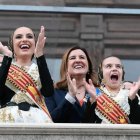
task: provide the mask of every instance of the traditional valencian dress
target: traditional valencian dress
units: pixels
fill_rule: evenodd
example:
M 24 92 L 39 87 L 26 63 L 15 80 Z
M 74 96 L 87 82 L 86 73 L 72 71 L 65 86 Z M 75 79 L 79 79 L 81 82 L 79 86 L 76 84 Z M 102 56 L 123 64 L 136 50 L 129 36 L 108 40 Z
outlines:
M 109 91 L 104 87 L 102 88 L 101 89 L 101 96 L 100 94 L 97 98 L 97 106 L 95 112 L 98 117 L 102 120 L 101 123 L 114 124 L 127 124 L 129 123 L 129 119 L 128 117 L 130 113 L 130 106 L 128 102 L 128 94 L 129 90 L 125 89 L 120 89 L 119 93 L 115 96 L 113 97 Z
M 3 122 L 12 123 L 10 122 L 25 123 L 52 123 L 52 120 L 44 101 L 44 97 L 42 96 L 40 92 L 41 86 L 40 78 L 38 70 L 38 66 L 34 63 L 31 64 L 31 66 L 26 66 L 22 67 L 13 62 L 10 67 L 6 81 L 6 87 L 7 87 L 12 90 L 15 94 L 11 97 L 9 102 L 6 103 L 0 110 L 0 123 Z M 6 93 L 2 93 L 0 94 L 4 94 Z M 1 100 L 3 99 L 2 97 Z

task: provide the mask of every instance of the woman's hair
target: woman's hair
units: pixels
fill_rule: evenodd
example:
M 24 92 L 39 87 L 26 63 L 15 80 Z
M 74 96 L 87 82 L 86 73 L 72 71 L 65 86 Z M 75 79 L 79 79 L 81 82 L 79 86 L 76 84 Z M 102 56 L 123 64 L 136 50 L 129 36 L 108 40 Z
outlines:
M 33 31 L 30 27 L 22 26 L 17 28 L 12 32 L 12 33 L 9 38 L 8 44 L 8 48 L 12 51 L 13 55 L 13 59 L 14 57 L 14 49 L 13 38 L 15 31 L 19 28 L 24 27 L 28 28 L 32 31 L 34 35 L 35 41 L 36 43 L 36 37 Z M 33 58 L 33 57 L 32 56 L 32 58 Z
M 89 70 L 88 68 L 88 73 L 86 75 L 86 80 L 88 83 L 88 79 L 91 79 L 94 85 L 97 86 L 97 76 L 95 72 L 93 70 L 92 63 L 88 54 L 86 50 L 87 49 L 82 48 L 78 46 L 75 46 L 67 50 L 64 54 L 62 58 L 62 61 L 60 71 L 60 81 L 59 81 L 55 84 L 55 88 L 62 89 L 68 89 L 66 74 L 68 70 L 68 58 L 70 54 L 73 50 L 78 50 L 78 49 L 82 50 L 85 54 L 87 58 L 88 62 Z
M 121 59 L 117 57 L 112 55 L 113 56 L 108 56 L 102 59 L 102 60 L 99 65 L 98 70 L 98 78 L 99 84 L 101 84 L 103 77 L 103 75 L 102 66 L 105 59 L 112 57 L 118 58 L 119 60 Z M 122 70 L 123 72 L 122 77 L 122 81 L 124 81 L 125 71 L 124 72 L 124 67 L 122 65 Z

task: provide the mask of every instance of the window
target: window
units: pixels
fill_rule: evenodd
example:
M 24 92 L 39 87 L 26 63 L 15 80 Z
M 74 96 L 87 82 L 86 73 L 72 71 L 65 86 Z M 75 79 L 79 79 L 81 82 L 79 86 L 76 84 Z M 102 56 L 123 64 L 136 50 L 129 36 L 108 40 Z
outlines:
M 51 59 L 53 58 L 48 58 L 46 59 L 48 66 L 49 70 L 51 74 L 53 81 L 56 82 L 60 79 L 60 71 L 61 59 L 55 58 Z
M 140 76 L 140 60 L 128 59 L 122 59 L 122 62 L 124 66 L 125 74 L 125 80 L 133 81 L 137 81 Z

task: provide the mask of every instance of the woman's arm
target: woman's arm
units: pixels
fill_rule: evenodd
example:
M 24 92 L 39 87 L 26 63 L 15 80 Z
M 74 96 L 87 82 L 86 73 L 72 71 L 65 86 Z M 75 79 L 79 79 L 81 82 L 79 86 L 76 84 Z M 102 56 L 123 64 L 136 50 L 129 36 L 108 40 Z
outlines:
M 96 117 L 97 117 L 95 113 L 95 110 L 97 102 L 95 102 L 91 104 L 90 100 L 88 99 L 87 103 L 86 104 L 86 108 L 84 116 L 83 123 L 95 123 L 96 121 Z
M 41 83 L 42 85 L 41 92 L 44 97 L 48 97 L 53 95 L 54 91 L 53 80 L 52 79 L 49 71 L 48 68 L 44 55 L 41 56 L 37 58 L 37 63 L 40 76 Z
M 8 74 L 9 69 L 12 61 L 12 52 L 7 48 L 9 47 L 5 46 L 0 42 L 0 53 L 4 54 L 3 55 L 2 65 L 0 67 L 0 98 L 4 96 L 5 95 L 4 91 L 5 93 L 4 88 L 5 90 L 5 85 Z
M 0 91 L 2 87 L 5 86 L 6 79 L 8 75 L 8 73 L 12 60 L 12 58 L 7 56 L 4 56 L 3 59 L 2 64 L 0 68 Z
M 42 86 L 41 92 L 44 97 L 52 96 L 54 92 L 53 84 L 53 80 L 52 79 L 49 71 L 48 68 L 45 58 L 43 54 L 45 53 L 43 52 L 44 48 L 46 39 L 45 34 L 45 30 L 44 26 L 41 26 L 40 33 L 39 33 L 36 45 L 35 52 L 34 51 L 35 56 L 37 59 L 37 63 L 39 71 L 40 77 L 41 82 Z
M 81 122 L 80 117 L 79 119 L 79 115 L 74 106 L 75 105 L 70 102 L 65 98 L 66 94 L 67 91 L 57 90 L 55 90 L 54 95 L 51 97 L 47 97 L 46 100 L 46 104 L 53 120 L 56 123 L 77 123 Z
M 130 110 L 130 116 L 129 114 L 130 123 L 135 124 L 140 124 L 140 105 L 137 103 L 139 102 L 137 97 L 136 95 L 135 99 L 131 100 L 129 98 L 128 102 L 129 100 Z

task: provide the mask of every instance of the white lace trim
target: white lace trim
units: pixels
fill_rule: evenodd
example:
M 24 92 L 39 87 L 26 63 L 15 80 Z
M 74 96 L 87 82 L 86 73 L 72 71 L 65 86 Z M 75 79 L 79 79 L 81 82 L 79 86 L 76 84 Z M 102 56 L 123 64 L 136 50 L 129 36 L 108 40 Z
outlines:
M 11 101 L 13 102 L 20 103 L 25 101 L 26 102 L 31 103 L 29 104 L 34 104 L 32 100 L 25 94 L 23 93 L 14 86 L 7 80 L 6 82 L 6 86 L 13 90 L 16 94 L 12 97 Z M 38 69 L 37 65 L 34 63 L 32 63 L 31 66 L 28 66 L 22 67 L 26 72 L 27 70 L 28 74 L 30 74 L 32 78 L 36 81 L 37 86 L 37 90 L 38 88 L 40 91 L 41 87 L 41 84 L 39 76 Z M 20 66 L 18 65 L 13 62 L 13 64 L 19 66 L 17 67 L 21 67 L 22 66 Z
M 123 89 L 121 89 L 118 94 L 114 97 L 110 97 L 112 98 L 118 103 L 127 115 L 131 114 L 130 113 L 130 107 L 128 101 L 128 96 L 129 90 Z M 102 120 L 102 123 L 112 123 L 108 121 L 100 112 L 95 109 L 95 112 L 98 117 Z M 110 94 L 105 87 L 104 89 L 103 87 L 103 90 L 106 94 L 110 96 Z

